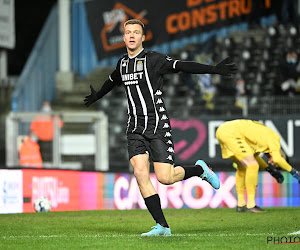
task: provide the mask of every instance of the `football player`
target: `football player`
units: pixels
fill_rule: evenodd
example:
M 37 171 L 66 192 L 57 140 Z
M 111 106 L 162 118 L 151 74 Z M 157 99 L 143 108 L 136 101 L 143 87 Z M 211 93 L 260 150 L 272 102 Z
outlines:
M 256 121 L 240 119 L 242 120 L 239 120 L 228 121 L 219 126 L 216 132 L 216 137 L 220 144 L 223 159 L 230 158 L 237 164 L 236 179 L 236 187 L 238 199 L 237 212 L 263 212 L 264 210 L 256 205 L 255 200 L 255 193 L 257 185 L 259 166 L 270 172 L 272 176 L 276 178 L 278 183 L 282 183 L 283 179 L 282 175 L 273 167 L 279 167 L 288 172 L 300 182 L 299 173 L 287 162 L 281 149 L 279 135 L 271 129 Z M 268 157 L 268 162 L 270 166 L 258 155 L 261 153 L 265 153 Z M 245 189 L 247 194 L 247 204 L 245 200 Z
M 214 189 L 219 189 L 220 185 L 220 181 L 214 172 L 201 160 L 197 161 L 195 165 L 191 166 L 175 166 L 174 159 L 174 146 L 171 127 L 169 117 L 163 99 L 163 75 L 169 73 L 185 72 L 195 74 L 219 74 L 229 76 L 234 75 L 237 69 L 235 64 L 229 62 L 229 58 L 223 60 L 215 66 L 188 61 L 173 60 L 171 57 L 154 51 L 148 51 L 143 48 L 143 41 L 145 40 L 144 25 L 140 20 L 132 19 L 124 23 L 124 33 L 123 38 L 127 49 L 127 53 L 119 59 L 116 68 L 111 74 L 108 79 L 97 92 L 91 85 L 91 92 L 84 100 L 86 106 L 90 105 L 101 98 L 115 87 L 119 85 L 123 85 L 128 101 L 128 122 L 127 130 L 128 150 L 130 162 L 133 167 L 135 176 L 142 196 L 144 198 L 146 206 L 156 223 L 152 230 L 146 233 L 141 236 L 170 235 L 171 231 L 162 210 L 159 196 L 151 182 L 149 173 L 151 160 L 153 162 L 155 173 L 157 178 L 160 183 L 168 185 L 196 176 L 210 183 Z

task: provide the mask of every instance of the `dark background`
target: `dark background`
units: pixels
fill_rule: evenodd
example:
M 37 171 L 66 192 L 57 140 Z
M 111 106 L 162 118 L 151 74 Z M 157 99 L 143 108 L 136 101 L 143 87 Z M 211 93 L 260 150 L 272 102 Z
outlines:
M 15 0 L 15 25 L 16 43 L 14 49 L 7 49 L 8 61 L 8 75 L 19 75 L 21 72 L 40 32 L 44 24 L 51 9 L 58 0 Z

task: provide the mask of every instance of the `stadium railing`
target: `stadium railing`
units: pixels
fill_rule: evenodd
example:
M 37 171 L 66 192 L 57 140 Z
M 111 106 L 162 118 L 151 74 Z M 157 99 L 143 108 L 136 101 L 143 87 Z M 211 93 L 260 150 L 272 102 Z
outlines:
M 53 130 L 52 155 L 52 162 L 43 162 L 43 168 L 56 169 L 69 169 L 78 170 L 101 171 L 109 171 L 109 153 L 108 130 L 108 120 L 106 115 L 102 112 L 53 112 L 50 114 L 53 118 L 58 116 L 63 123 L 63 127 L 59 127 L 58 119 L 54 119 Z M 45 116 L 45 113 L 35 112 L 10 112 L 6 119 L 6 166 L 9 168 L 20 168 L 18 151 L 23 139 L 27 136 L 31 123 L 36 116 Z

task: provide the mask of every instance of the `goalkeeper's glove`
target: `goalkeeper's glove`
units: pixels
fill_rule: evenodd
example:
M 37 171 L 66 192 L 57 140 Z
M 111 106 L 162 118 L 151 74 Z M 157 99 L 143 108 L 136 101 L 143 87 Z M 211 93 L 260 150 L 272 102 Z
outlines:
M 277 181 L 277 182 L 281 184 L 282 182 L 283 184 L 284 178 L 280 171 L 273 166 L 271 165 L 269 165 L 265 170 L 269 172 Z
M 290 172 L 293 177 L 297 179 L 300 184 L 300 178 L 299 173 L 296 169 L 292 168 L 292 170 Z

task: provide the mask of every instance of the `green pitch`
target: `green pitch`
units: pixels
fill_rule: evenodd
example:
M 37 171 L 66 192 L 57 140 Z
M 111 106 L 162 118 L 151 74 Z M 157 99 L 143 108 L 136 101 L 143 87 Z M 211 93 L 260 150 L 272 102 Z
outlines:
M 286 249 L 300 249 L 300 243 L 274 244 L 280 242 L 293 241 L 300 242 L 300 207 L 296 208 L 266 208 L 267 212 L 258 214 L 242 213 L 236 213 L 234 209 L 227 208 L 194 210 L 190 209 L 165 209 L 165 214 L 172 231 L 172 236 L 164 237 L 141 238 L 140 233 L 149 231 L 154 222 L 147 210 L 114 211 L 90 211 L 19 214 L 0 215 L 0 249 L 130 249 L 258 249 L 272 249 L 280 247 Z

